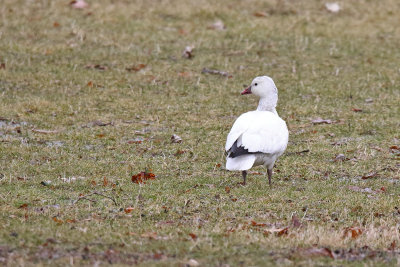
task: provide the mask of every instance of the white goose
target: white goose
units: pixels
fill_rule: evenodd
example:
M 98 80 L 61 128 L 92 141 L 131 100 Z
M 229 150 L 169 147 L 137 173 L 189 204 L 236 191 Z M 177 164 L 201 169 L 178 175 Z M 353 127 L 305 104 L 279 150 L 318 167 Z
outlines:
M 247 171 L 254 166 L 263 165 L 267 167 L 269 185 L 271 185 L 272 169 L 276 160 L 286 149 L 288 142 L 289 133 L 285 121 L 281 119 L 275 109 L 278 101 L 278 91 L 273 80 L 267 76 L 261 76 L 255 78 L 249 87 L 244 90 L 241 94 L 254 94 L 260 98 L 257 110 L 248 112 L 243 114 L 235 121 L 230 132 L 227 137 L 225 148 L 227 155 L 226 169 L 231 170 L 242 170 L 243 184 L 246 184 Z

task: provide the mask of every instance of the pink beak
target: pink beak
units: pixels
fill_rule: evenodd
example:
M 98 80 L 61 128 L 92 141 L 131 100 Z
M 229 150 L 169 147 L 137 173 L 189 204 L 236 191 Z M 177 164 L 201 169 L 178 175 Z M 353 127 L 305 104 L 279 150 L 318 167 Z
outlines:
M 242 94 L 240 95 L 251 94 L 252 94 L 251 90 L 251 86 L 248 87 L 240 93 Z

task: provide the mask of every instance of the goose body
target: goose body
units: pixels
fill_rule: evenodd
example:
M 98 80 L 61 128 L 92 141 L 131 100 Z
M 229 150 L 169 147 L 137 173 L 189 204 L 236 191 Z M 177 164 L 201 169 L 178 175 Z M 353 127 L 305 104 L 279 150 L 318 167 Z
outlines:
M 271 185 L 272 169 L 277 158 L 282 155 L 287 146 L 289 134 L 285 121 L 281 119 L 275 109 L 277 102 L 277 89 L 272 79 L 266 76 L 262 76 L 254 79 L 251 86 L 244 90 L 241 94 L 254 94 L 260 97 L 260 101 L 257 110 L 244 113 L 235 121 L 227 137 L 225 148 L 227 154 L 226 169 L 233 171 L 242 171 L 243 178 L 245 185 L 246 181 L 247 170 L 254 166 L 261 165 L 267 166 L 269 182 Z

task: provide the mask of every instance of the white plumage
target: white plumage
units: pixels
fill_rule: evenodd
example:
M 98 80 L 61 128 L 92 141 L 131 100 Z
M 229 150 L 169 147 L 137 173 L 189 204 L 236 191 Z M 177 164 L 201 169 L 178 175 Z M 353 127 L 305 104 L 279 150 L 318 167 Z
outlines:
M 269 181 L 271 184 L 272 169 L 276 160 L 285 150 L 287 146 L 289 133 L 285 122 L 278 115 L 275 109 L 278 100 L 277 93 L 277 89 L 272 79 L 266 76 L 262 76 L 254 79 L 251 85 L 242 92 L 242 94 L 254 94 L 260 97 L 260 101 L 257 110 L 248 112 L 241 115 L 234 123 L 226 141 L 225 149 L 228 153 L 226 165 L 226 169 L 231 170 L 241 170 L 245 184 L 246 180 L 247 170 L 254 166 L 261 165 L 267 166 Z

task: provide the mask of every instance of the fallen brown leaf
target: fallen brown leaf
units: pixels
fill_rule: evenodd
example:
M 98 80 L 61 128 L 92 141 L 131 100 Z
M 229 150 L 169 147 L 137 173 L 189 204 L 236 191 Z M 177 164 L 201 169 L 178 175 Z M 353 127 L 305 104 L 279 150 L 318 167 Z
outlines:
M 28 206 L 28 204 L 26 203 L 23 204 L 18 207 L 21 209 L 26 209 Z
M 289 231 L 289 228 L 287 227 L 283 228 L 274 228 L 266 230 L 263 232 L 264 236 L 269 236 L 267 235 L 273 234 L 277 235 L 279 237 L 285 235 L 287 235 Z
M 136 137 L 138 138 L 131 139 L 126 142 L 129 144 L 141 144 L 144 140 L 144 138 L 140 137 Z
M 108 185 L 108 181 L 106 177 L 103 177 L 103 187 L 106 187 Z
M 132 182 L 139 184 L 141 183 L 145 184 L 145 181 L 148 180 L 154 180 L 156 176 L 152 173 L 146 172 L 141 172 L 137 174 L 132 176 Z
M 124 212 L 128 214 L 129 213 L 130 213 L 135 209 L 132 207 L 128 207 L 124 209 Z
M 187 151 L 178 149 L 174 155 L 175 156 L 177 157 L 185 153 Z
M 1 62 L 3 63 L 0 63 L 0 69 L 6 69 L 6 67 L 5 63 Z
M 361 112 L 364 110 L 357 108 L 353 108 L 352 111 L 355 112 Z
M 194 240 L 198 239 L 197 238 L 197 235 L 193 233 L 189 233 L 189 236 Z
M 97 64 L 88 64 L 90 65 L 86 65 L 85 68 L 90 69 L 106 70 L 108 69 L 108 67 L 103 65 Z
M 58 22 L 54 22 L 53 25 L 53 27 L 58 28 L 56 27 L 60 27 L 60 24 Z
M 148 65 L 141 63 L 139 63 L 139 64 L 131 66 L 132 67 L 127 67 L 126 70 L 130 72 L 134 71 L 135 72 L 141 71 L 140 70 L 145 68 Z
M 379 174 L 376 172 L 371 172 L 367 174 L 366 174 L 361 177 L 361 179 L 365 179 L 363 180 L 367 179 L 370 179 L 375 177 Z
M 226 193 L 228 193 L 229 195 L 230 191 L 230 187 L 226 186 L 225 189 Z
M 51 219 L 54 219 L 52 220 L 58 224 L 62 224 L 64 222 L 60 219 L 59 219 L 55 216 Z
M 261 227 L 263 227 L 268 226 L 264 223 L 258 223 L 252 220 L 251 223 L 252 226 Z
M 393 240 L 390 245 L 388 249 L 389 250 L 394 251 L 396 249 L 397 245 L 396 240 Z
M 360 236 L 363 232 L 359 227 L 349 227 L 344 230 L 344 233 L 343 237 L 345 237 L 343 238 L 350 237 L 354 239 Z
M 259 17 L 266 17 L 269 15 L 265 12 L 257 11 L 253 13 L 254 16 Z

